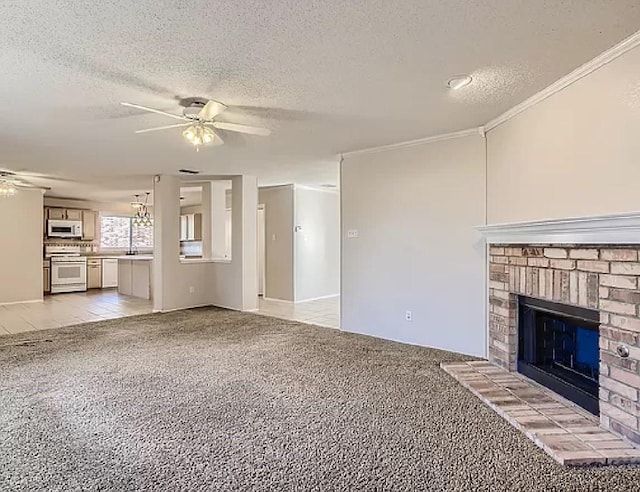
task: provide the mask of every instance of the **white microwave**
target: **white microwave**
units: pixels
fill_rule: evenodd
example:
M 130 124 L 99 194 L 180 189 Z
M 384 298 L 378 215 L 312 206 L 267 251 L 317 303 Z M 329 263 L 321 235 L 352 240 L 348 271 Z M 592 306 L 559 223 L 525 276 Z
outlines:
M 47 236 L 50 237 L 73 238 L 82 238 L 82 221 L 56 220 L 48 220 L 47 225 Z

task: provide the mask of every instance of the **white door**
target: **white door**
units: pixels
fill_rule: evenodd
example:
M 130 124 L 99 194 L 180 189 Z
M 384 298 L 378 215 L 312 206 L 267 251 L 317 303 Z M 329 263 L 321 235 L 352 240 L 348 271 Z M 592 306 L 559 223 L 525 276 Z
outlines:
M 259 208 L 257 216 L 258 221 L 257 228 L 257 248 L 258 270 L 258 295 L 265 295 L 265 261 L 266 257 L 265 244 L 265 212 L 264 208 Z

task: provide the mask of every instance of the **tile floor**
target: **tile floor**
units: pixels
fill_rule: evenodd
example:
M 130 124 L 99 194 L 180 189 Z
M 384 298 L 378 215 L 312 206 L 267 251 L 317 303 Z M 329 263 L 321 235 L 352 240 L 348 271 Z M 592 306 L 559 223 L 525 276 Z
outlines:
M 0 306 L 0 335 L 12 334 L 67 326 L 81 323 L 148 313 L 152 312 L 152 301 L 121 295 L 114 290 L 97 290 L 85 292 L 50 295 L 45 297 L 44 302 L 4 305 Z
M 565 465 L 617 464 L 640 463 L 640 451 L 621 438 L 599 427 L 599 419 L 553 392 L 516 373 L 510 372 L 491 364 L 487 361 L 472 361 L 440 364 L 444 370 L 530 439 L 558 462 Z
M 283 301 L 267 300 L 260 297 L 258 314 L 270 316 L 328 327 L 333 328 L 339 328 L 339 324 L 340 298 L 337 296 L 329 298 L 299 303 L 292 303 Z
M 121 295 L 114 290 L 103 290 L 45 296 L 43 303 L 30 303 L 0 306 L 0 335 L 12 334 L 68 326 L 81 323 L 148 313 L 152 313 L 152 301 Z M 259 306 L 259 314 L 335 328 L 339 328 L 339 297 L 325 299 L 295 304 L 286 302 L 260 299 Z

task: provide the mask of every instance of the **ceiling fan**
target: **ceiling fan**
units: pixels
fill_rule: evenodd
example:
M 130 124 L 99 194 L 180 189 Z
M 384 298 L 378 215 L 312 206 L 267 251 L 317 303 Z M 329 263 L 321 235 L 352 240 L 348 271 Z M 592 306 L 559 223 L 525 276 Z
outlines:
M 0 169 L 0 197 L 9 197 L 15 195 L 20 188 L 31 189 L 50 190 L 51 188 L 44 186 L 35 185 L 30 183 L 12 171 Z
M 193 144 L 198 152 L 200 146 L 210 144 L 221 146 L 224 142 L 214 130 L 218 129 L 262 136 L 267 136 L 271 133 L 268 129 L 219 121 L 215 119 L 227 109 L 226 105 L 218 101 L 198 98 L 192 98 L 190 104 L 184 108 L 182 115 L 172 113 L 136 104 L 125 102 L 120 103 L 124 106 L 135 108 L 150 112 L 159 114 L 184 121 L 176 124 L 137 130 L 136 133 L 144 133 L 182 127 L 187 127 L 183 132 L 183 136 L 189 143 Z

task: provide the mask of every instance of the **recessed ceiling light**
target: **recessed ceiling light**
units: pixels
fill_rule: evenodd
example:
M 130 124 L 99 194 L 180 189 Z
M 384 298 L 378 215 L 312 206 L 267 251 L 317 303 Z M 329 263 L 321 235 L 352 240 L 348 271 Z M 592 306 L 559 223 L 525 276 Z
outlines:
M 472 77 L 468 75 L 461 75 L 453 78 L 448 81 L 447 86 L 453 90 L 457 90 L 464 87 L 468 85 L 472 82 Z

